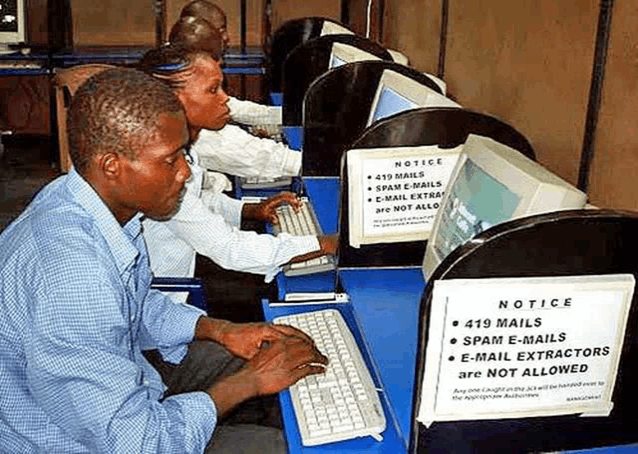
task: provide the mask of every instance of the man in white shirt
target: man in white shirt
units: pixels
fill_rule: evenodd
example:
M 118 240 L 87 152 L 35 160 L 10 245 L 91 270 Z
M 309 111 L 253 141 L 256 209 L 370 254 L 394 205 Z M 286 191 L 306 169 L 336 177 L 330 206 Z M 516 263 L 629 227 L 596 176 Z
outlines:
M 337 237 L 293 236 L 284 233 L 276 236 L 238 230 L 242 219 L 274 221 L 274 210 L 280 203 L 288 203 L 298 207 L 298 202 L 292 193 L 284 193 L 259 204 L 251 204 L 230 198 L 216 191 L 208 191 L 203 188 L 204 170 L 197 164 L 199 136 L 207 129 L 214 130 L 223 126 L 229 118 L 228 97 L 221 87 L 223 77 L 219 63 L 209 53 L 169 46 L 148 52 L 144 60 L 148 65 L 143 68 L 155 67 L 151 74 L 169 84 L 185 108 L 191 139 L 194 143 L 190 153 L 194 161 L 191 165 L 192 179 L 186 184 L 187 190 L 179 210 L 170 220 L 161 222 L 150 220 L 144 221 L 144 233 L 149 251 L 152 270 L 156 276 L 193 276 L 196 252 L 208 257 L 223 268 L 265 275 L 266 282 L 271 281 L 283 265 L 291 261 L 300 261 L 336 252 Z

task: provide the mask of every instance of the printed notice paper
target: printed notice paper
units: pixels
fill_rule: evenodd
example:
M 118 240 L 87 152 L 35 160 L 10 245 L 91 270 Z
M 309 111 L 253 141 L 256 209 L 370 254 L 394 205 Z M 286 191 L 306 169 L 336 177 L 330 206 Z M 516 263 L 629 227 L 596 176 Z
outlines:
M 348 176 L 350 235 L 349 242 L 354 247 L 358 247 L 362 244 L 368 244 L 423 240 L 428 238 L 449 178 L 462 150 L 462 146 L 451 149 L 442 149 L 435 145 L 431 146 L 376 149 L 357 149 L 348 151 Z
M 494 419 L 573 414 L 608 416 L 613 404 L 611 400 L 635 283 L 632 274 L 567 277 L 445 280 L 434 282 L 421 398 L 417 419 L 427 427 L 434 421 Z

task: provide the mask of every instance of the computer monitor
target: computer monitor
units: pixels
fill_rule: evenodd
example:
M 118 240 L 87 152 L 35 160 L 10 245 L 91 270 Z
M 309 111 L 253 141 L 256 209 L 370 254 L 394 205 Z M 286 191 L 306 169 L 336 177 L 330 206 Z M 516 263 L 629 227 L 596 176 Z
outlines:
M 354 34 L 354 32 L 344 26 L 331 21 L 325 20 L 323 23 L 320 35 L 321 36 L 339 34 Z
M 451 251 L 489 227 L 509 220 L 553 211 L 584 208 L 586 201 L 585 194 L 516 150 L 485 137 L 470 135 L 453 171 L 435 219 L 433 228 L 426 249 L 423 262 L 424 278 L 428 280 L 436 268 Z
M 10 47 L 11 44 L 19 44 L 25 42 L 25 9 L 24 0 L 0 0 L 0 54 L 14 52 Z
M 333 69 L 344 64 L 360 61 L 376 60 L 380 60 L 380 58 L 356 47 L 343 43 L 335 42 L 332 46 L 330 59 L 329 62 L 329 69 Z
M 380 79 L 370 111 L 367 126 L 385 117 L 410 109 L 422 107 L 461 107 L 459 104 L 415 80 L 392 70 L 385 69 Z

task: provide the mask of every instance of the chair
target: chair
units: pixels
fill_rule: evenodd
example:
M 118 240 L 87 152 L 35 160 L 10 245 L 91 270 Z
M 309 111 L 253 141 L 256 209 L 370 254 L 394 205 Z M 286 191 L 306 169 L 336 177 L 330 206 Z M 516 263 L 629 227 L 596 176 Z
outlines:
M 464 143 L 470 133 L 488 137 L 517 150 L 531 159 L 535 159 L 534 151 L 526 138 L 511 126 L 494 117 L 462 108 L 445 108 L 421 108 L 402 112 L 381 120 L 370 126 L 349 148 L 351 149 L 409 147 L 436 145 L 446 148 L 453 148 Z M 339 267 L 406 266 L 421 265 L 427 241 L 412 241 L 400 243 L 362 245 L 359 249 L 349 245 L 349 218 L 348 211 L 349 201 L 347 172 L 342 170 L 342 186 L 340 206 L 340 244 Z M 342 169 L 347 169 L 347 150 L 343 155 Z
M 437 267 L 425 289 L 421 302 L 417 360 L 410 446 L 410 452 L 492 453 L 497 452 L 550 452 L 630 443 L 638 441 L 637 423 L 638 390 L 635 385 L 638 378 L 638 292 L 634 292 L 612 400 L 615 405 L 608 417 L 580 417 L 572 415 L 518 419 L 446 422 L 436 422 L 427 429 L 415 420 L 415 412 L 418 408 L 429 328 L 427 320 L 432 298 L 433 282 L 442 279 L 475 278 L 569 276 L 620 274 L 629 273 L 638 279 L 638 238 L 635 233 L 638 228 L 638 213 L 596 209 L 563 211 L 523 218 L 500 224 L 486 230 L 469 242 L 457 248 Z
M 432 79 L 415 69 L 389 61 L 363 61 L 344 65 L 323 74 L 312 83 L 306 92 L 303 103 L 303 175 L 316 176 L 339 176 L 341 155 L 365 130 L 371 108 L 378 85 L 384 71 L 388 69 L 408 77 L 441 94 L 440 88 Z
M 66 126 L 67 116 L 67 112 L 72 96 L 82 83 L 90 77 L 103 71 L 115 67 L 107 64 L 86 64 L 64 69 L 58 69 L 52 80 L 52 83 L 55 95 L 56 113 L 60 171 L 67 173 L 72 165 L 69 153 L 68 136 Z
M 282 88 L 282 83 L 281 74 L 285 60 L 289 52 L 293 50 L 296 46 L 311 39 L 321 36 L 324 25 L 324 23 L 332 24 L 339 27 L 345 26 L 332 19 L 323 17 L 307 17 L 290 20 L 281 25 L 273 34 L 270 52 L 269 72 L 271 92 L 281 92 Z
M 206 292 L 204 284 L 202 280 L 198 278 L 184 278 L 154 277 L 151 283 L 151 288 L 166 292 L 188 292 L 190 295 L 189 303 L 207 312 Z
M 376 57 L 381 60 L 392 62 L 392 57 L 386 49 L 376 42 L 357 35 L 328 35 L 318 37 L 298 45 L 289 53 L 284 63 L 282 72 L 283 110 L 283 124 L 289 126 L 300 126 L 303 120 L 302 109 L 304 97 L 309 86 L 320 76 L 329 70 L 331 52 L 335 43 L 345 44 L 361 50 Z

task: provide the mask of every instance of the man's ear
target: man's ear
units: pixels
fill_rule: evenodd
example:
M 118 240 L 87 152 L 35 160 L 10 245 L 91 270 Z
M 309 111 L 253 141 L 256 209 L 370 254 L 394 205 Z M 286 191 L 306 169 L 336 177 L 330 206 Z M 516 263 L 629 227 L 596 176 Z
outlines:
M 107 152 L 97 157 L 97 167 L 99 171 L 106 179 L 110 180 L 114 180 L 120 177 L 122 166 L 122 157 L 118 153 L 112 152 Z

